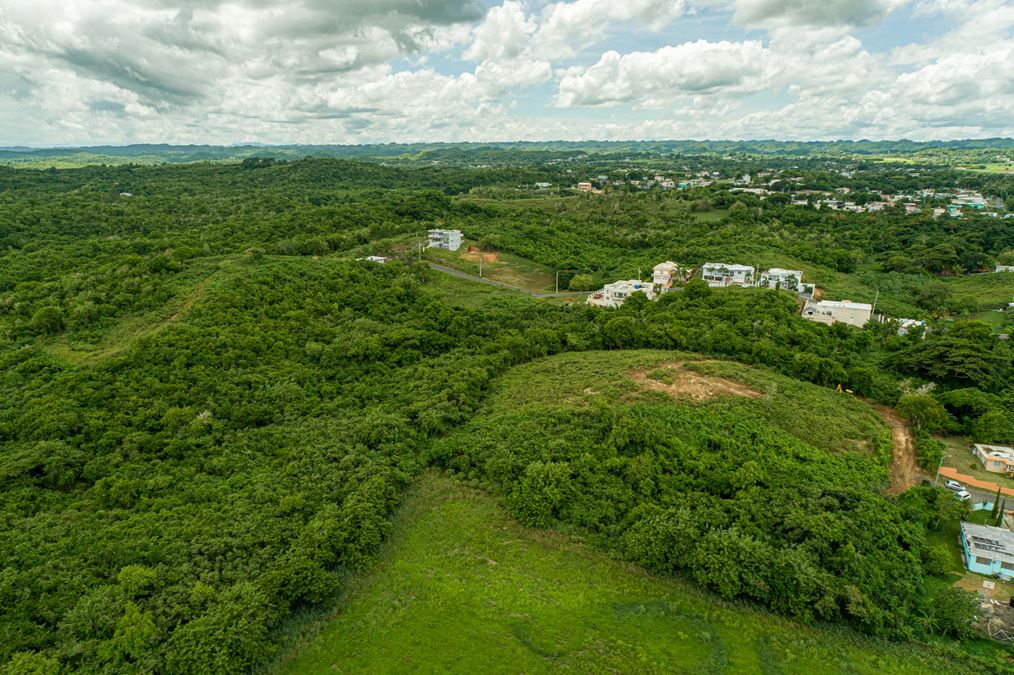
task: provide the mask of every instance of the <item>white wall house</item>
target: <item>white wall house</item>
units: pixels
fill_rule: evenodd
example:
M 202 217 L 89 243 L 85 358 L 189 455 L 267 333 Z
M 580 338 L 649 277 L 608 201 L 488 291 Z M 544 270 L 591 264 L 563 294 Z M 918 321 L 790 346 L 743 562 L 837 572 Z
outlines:
M 798 270 L 790 270 L 779 268 L 772 268 L 761 273 L 760 276 L 758 286 L 776 289 L 795 291 L 801 290 L 803 272 Z
M 452 251 L 456 251 L 460 248 L 462 241 L 462 233 L 458 230 L 432 229 L 428 231 L 428 247 L 442 249 Z
M 1014 265 L 996 265 L 995 270 L 996 273 L 1005 273 L 1003 272 L 1009 273 L 1014 272 Z
M 655 296 L 652 283 L 635 279 L 618 281 L 605 285 L 601 290 L 594 293 L 586 300 L 587 304 L 605 307 L 620 307 L 633 292 L 643 292 L 649 300 L 653 300 Z
M 654 287 L 655 293 L 663 293 L 677 286 L 682 285 L 686 281 L 690 271 L 671 261 L 666 261 L 654 266 L 652 280 Z
M 751 266 L 709 262 L 702 265 L 702 279 L 711 287 L 724 287 L 732 285 L 749 286 L 754 284 L 755 269 Z
M 805 303 L 802 314 L 803 318 L 829 325 L 836 323 L 846 323 L 861 328 L 872 318 L 872 305 L 865 303 L 856 303 L 849 301 L 834 301 L 826 300 L 816 301 L 810 300 Z

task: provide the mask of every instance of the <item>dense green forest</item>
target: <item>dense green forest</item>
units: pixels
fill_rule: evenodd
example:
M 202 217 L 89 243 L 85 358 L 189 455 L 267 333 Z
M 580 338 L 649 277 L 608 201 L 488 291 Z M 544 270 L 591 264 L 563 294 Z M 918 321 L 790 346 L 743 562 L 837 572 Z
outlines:
M 983 322 L 937 320 L 930 332 L 899 335 L 892 324 L 828 327 L 802 320 L 795 296 L 769 289 L 712 289 L 697 280 L 653 303 L 637 295 L 616 311 L 504 293 L 467 303 L 442 288 L 415 248 L 429 226 L 459 226 L 468 237 L 556 269 L 573 268 L 606 282 L 668 258 L 694 265 L 719 256 L 800 267 L 828 288 L 882 295 L 884 311 L 940 316 L 989 307 L 969 273 L 1014 249 L 1009 221 L 979 217 L 950 220 L 828 213 L 716 191 L 536 196 L 519 186 L 564 179 L 567 170 L 537 161 L 487 167 L 399 165 L 332 159 L 261 159 L 225 164 L 95 166 L 70 170 L 0 169 L 0 569 L 0 657 L 12 672 L 242 672 L 269 660 L 288 616 L 335 600 L 352 574 L 371 562 L 405 486 L 428 464 L 452 470 L 491 488 L 524 523 L 581 530 L 603 547 L 646 566 L 798 618 L 842 623 L 890 638 L 971 638 L 969 599 L 942 586 L 940 557 L 927 538 L 957 503 L 938 488 L 922 487 L 886 498 L 886 429 L 859 404 L 828 391 L 840 385 L 876 402 L 899 405 L 925 431 L 972 430 L 984 441 L 1014 442 L 1012 347 Z M 532 399 L 560 364 L 586 363 L 599 374 L 643 366 L 643 348 L 740 361 L 706 367 L 758 390 L 762 398 L 678 407 L 653 398 L 609 399 L 577 409 Z M 850 425 L 828 431 L 827 416 L 844 399 Z M 919 460 L 934 468 L 941 450 L 924 437 Z M 387 266 L 353 260 L 369 252 L 394 255 Z M 973 663 L 999 669 L 1002 657 L 986 650 Z M 754 454 L 734 470 L 714 459 Z M 1010 180 L 961 173 L 960 181 Z M 792 401 L 811 415 L 792 417 Z

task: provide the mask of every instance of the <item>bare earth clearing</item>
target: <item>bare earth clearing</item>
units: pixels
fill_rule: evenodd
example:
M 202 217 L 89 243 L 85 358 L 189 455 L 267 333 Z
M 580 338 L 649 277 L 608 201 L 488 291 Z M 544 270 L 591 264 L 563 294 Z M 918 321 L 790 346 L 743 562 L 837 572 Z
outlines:
M 872 406 L 892 430 L 893 452 L 891 466 L 891 483 L 887 493 L 893 494 L 900 493 L 916 484 L 920 478 L 913 440 L 907 424 L 892 409 L 882 406 Z
M 690 399 L 696 401 L 703 401 L 718 396 L 743 396 L 751 398 L 759 398 L 763 395 L 741 383 L 724 378 L 696 373 L 685 369 L 682 363 L 674 362 L 661 364 L 651 369 L 638 369 L 631 371 L 630 377 L 642 388 L 666 393 L 674 398 Z M 660 369 L 667 371 L 664 381 L 652 378 L 649 374 Z

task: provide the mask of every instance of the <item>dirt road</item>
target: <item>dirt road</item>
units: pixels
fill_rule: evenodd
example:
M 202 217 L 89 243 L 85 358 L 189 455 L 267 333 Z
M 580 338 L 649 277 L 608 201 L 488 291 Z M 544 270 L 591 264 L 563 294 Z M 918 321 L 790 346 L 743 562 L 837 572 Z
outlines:
M 890 471 L 890 486 L 888 490 L 889 495 L 899 493 L 917 484 L 920 478 L 913 438 L 906 422 L 902 419 L 890 408 L 882 406 L 873 406 L 878 413 L 891 429 L 892 433 L 893 450 Z

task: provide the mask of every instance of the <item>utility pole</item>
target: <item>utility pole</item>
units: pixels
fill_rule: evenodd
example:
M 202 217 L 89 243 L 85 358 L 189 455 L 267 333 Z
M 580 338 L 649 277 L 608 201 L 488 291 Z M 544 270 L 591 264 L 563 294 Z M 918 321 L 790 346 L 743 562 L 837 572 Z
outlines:
M 936 472 L 934 480 L 934 484 L 935 486 L 938 482 L 941 468 L 942 468 L 943 456 L 942 456 L 939 462 Z
M 871 317 L 872 319 L 875 315 L 875 311 L 879 298 L 879 288 L 878 288 L 876 293 L 874 302 L 871 311 Z
M 480 251 L 479 258 L 479 277 L 482 278 L 483 274 L 483 264 L 484 256 Z
M 555 292 L 559 294 L 559 276 L 561 272 L 571 272 L 578 273 L 580 270 L 572 269 L 562 269 L 556 271 L 555 276 Z

